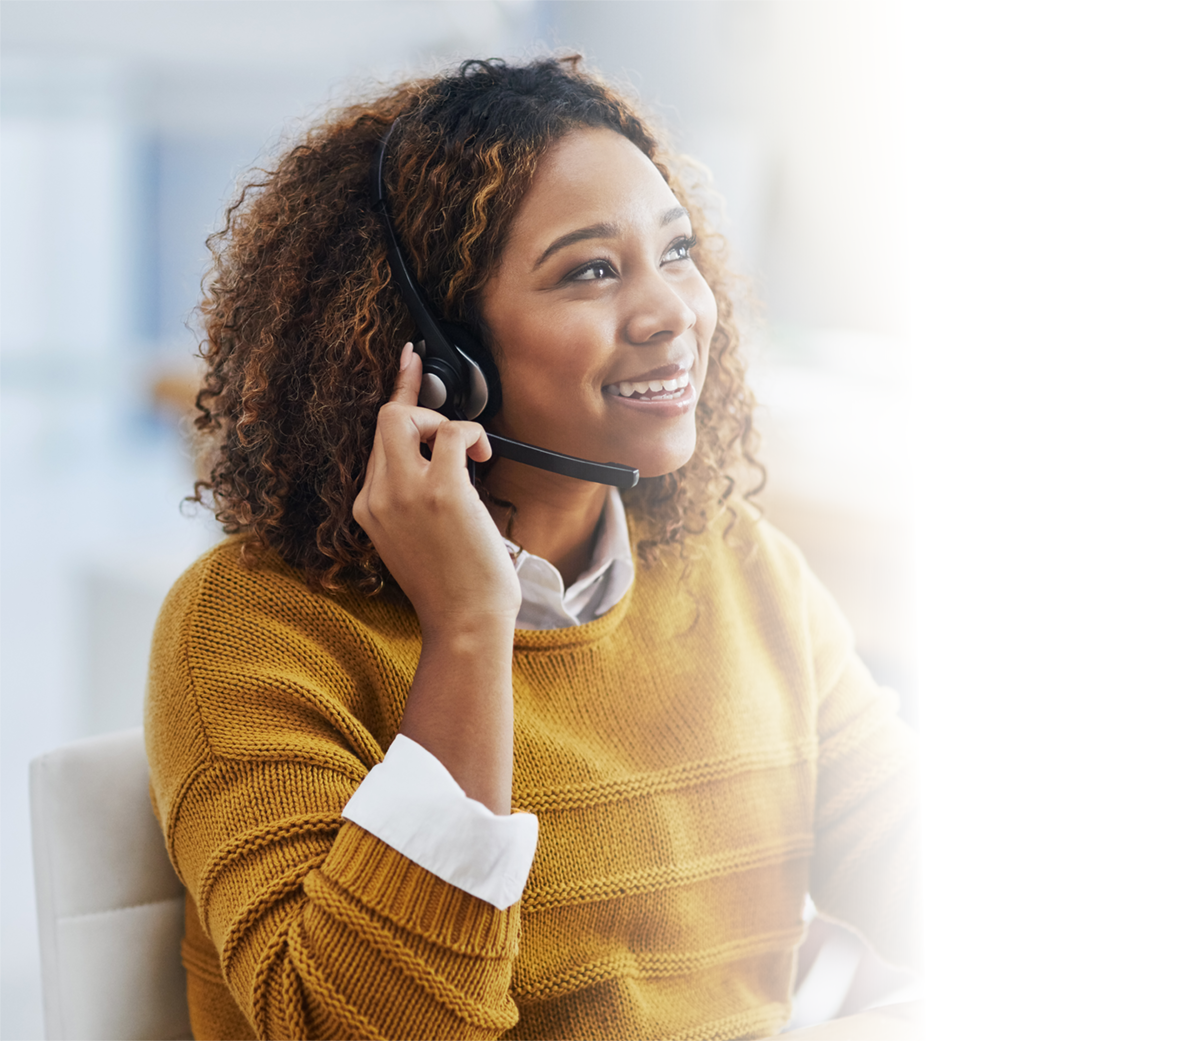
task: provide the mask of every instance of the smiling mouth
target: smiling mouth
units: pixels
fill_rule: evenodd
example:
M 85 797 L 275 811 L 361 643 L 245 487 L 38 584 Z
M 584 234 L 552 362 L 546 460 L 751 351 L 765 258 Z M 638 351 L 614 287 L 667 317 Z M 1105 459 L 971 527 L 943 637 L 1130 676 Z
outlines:
M 689 373 L 685 370 L 677 377 L 665 380 L 625 381 L 605 386 L 603 390 L 607 394 L 633 400 L 656 401 L 667 401 L 680 398 L 685 394 L 690 381 Z

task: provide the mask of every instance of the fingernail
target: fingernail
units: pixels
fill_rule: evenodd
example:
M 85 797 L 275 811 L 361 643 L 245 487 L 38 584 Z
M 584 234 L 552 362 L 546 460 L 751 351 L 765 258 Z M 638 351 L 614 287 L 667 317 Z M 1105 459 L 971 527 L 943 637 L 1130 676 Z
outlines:
M 406 343 L 402 351 L 400 362 L 400 371 L 404 371 L 408 366 L 411 360 L 413 353 L 413 344 L 411 341 Z

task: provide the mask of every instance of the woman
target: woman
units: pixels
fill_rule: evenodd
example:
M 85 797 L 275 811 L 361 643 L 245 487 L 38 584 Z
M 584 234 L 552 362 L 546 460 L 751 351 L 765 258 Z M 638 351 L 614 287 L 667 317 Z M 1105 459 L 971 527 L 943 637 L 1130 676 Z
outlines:
M 231 207 L 203 304 L 208 368 L 199 425 L 215 437 L 209 493 L 231 538 L 194 564 L 166 601 L 156 637 L 146 719 L 153 791 L 171 855 L 189 893 L 185 960 L 196 1037 L 762 1036 L 786 1022 L 805 896 L 862 929 L 888 958 L 910 960 L 915 857 L 910 738 L 855 656 L 844 623 L 793 547 L 732 495 L 733 473 L 749 460 L 750 410 L 722 262 L 673 161 L 629 104 L 568 59 L 520 66 L 475 62 L 331 115 Z M 626 494 L 494 456 L 483 425 L 449 419 L 417 404 L 423 373 L 413 320 L 394 284 L 370 187 L 377 150 L 395 123 L 383 163 L 387 216 L 435 308 L 485 343 L 504 391 L 484 417 L 486 430 L 565 453 L 639 468 L 643 481 Z

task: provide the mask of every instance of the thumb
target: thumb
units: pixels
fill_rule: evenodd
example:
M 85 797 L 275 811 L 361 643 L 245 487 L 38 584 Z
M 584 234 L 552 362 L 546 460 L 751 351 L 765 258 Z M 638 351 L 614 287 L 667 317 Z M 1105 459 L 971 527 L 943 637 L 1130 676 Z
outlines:
M 415 354 L 412 341 L 405 344 L 400 357 L 400 365 L 393 392 L 389 401 L 411 406 L 417 405 L 422 379 L 422 366 L 420 357 Z

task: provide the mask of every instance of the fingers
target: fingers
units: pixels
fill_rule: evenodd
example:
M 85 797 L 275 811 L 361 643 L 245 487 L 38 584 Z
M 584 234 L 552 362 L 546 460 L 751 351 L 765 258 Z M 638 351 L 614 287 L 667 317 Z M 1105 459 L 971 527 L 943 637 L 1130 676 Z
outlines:
M 492 454 L 492 450 L 486 432 L 479 424 L 470 424 L 478 427 L 481 436 L 473 442 L 472 442 L 467 451 L 470 458 L 477 462 L 485 462 L 491 458 Z
M 436 479 L 453 479 L 456 474 L 464 470 L 468 456 L 477 462 L 486 462 L 492 455 L 486 434 L 479 424 L 471 422 L 456 422 L 444 421 L 434 432 L 434 438 L 423 438 L 433 446 L 432 456 L 429 465 Z
M 393 394 L 380 412 L 376 428 L 375 444 L 367 471 L 377 470 L 382 477 L 387 451 L 385 445 L 389 442 L 402 446 L 401 451 L 407 462 L 417 462 L 431 465 L 435 461 L 448 472 L 453 469 L 464 468 L 467 456 L 479 463 L 491 458 L 491 448 L 483 428 L 477 423 L 448 420 L 435 411 L 419 406 L 418 402 L 423 374 L 421 357 L 415 354 L 412 342 L 407 342 L 403 348 Z M 422 442 L 433 448 L 433 461 L 421 460 L 417 450 Z
M 367 468 L 381 477 L 392 466 L 424 468 L 435 464 L 446 473 L 465 468 L 467 457 L 482 463 L 491 458 L 491 448 L 483 427 L 474 422 L 452 421 L 431 410 L 418 407 L 406 407 L 390 403 L 381 411 L 376 430 L 375 445 Z M 419 455 L 422 442 L 432 449 L 431 460 L 426 460 Z
M 415 354 L 411 340 L 403 347 L 400 359 L 400 366 L 392 395 L 388 402 L 412 406 L 417 406 L 421 384 L 423 368 L 420 357 Z

